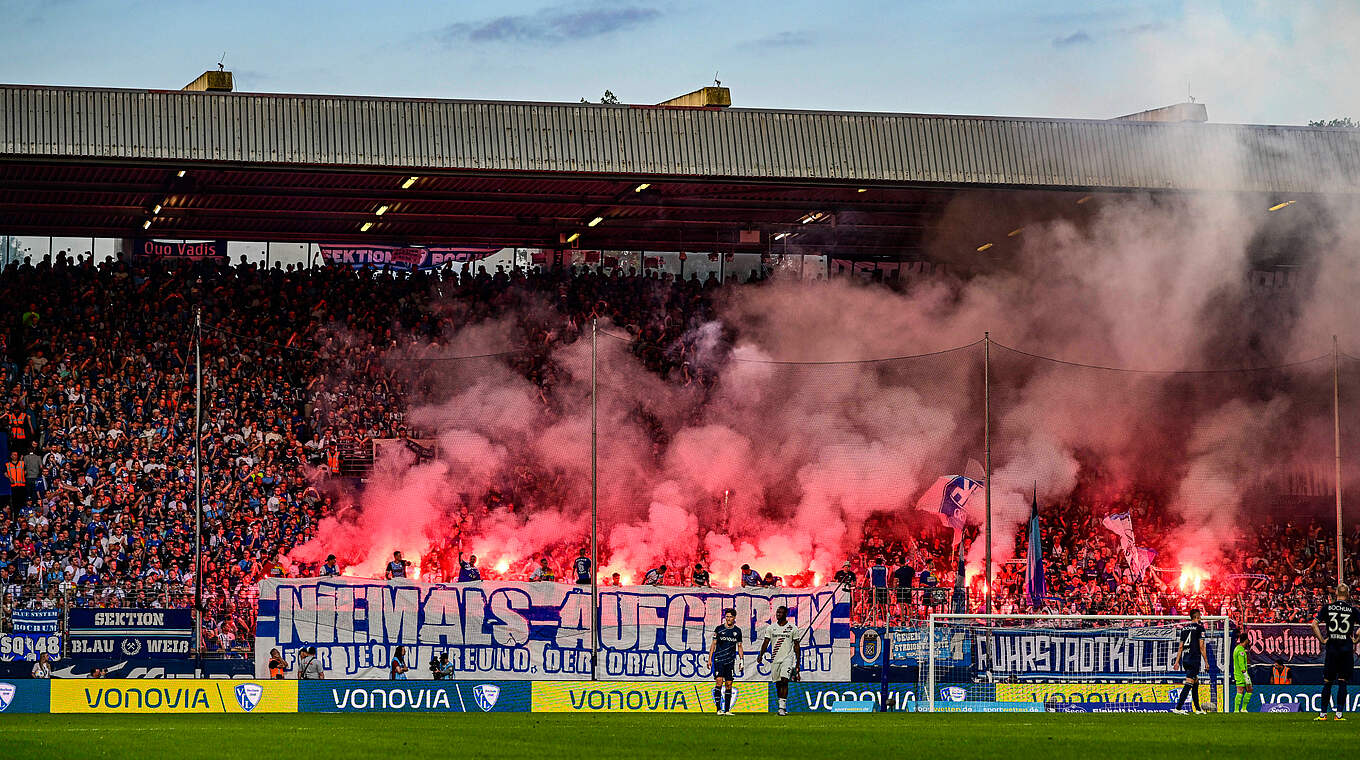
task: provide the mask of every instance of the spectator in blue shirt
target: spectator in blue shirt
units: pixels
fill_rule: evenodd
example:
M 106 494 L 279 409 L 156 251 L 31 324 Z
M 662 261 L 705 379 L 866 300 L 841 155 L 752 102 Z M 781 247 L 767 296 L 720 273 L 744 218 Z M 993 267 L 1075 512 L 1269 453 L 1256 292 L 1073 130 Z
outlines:
M 758 587 L 762 585 L 762 579 L 758 571 L 752 569 L 748 563 L 741 566 L 741 585 L 748 587 Z
M 459 555 L 459 570 L 458 581 L 460 583 L 481 581 L 480 570 L 476 567 L 477 555 L 470 555 L 468 560 L 464 561 L 462 552 L 460 550 Z
M 591 567 L 591 561 L 587 554 L 586 550 L 582 549 L 579 556 L 573 563 L 573 569 L 576 575 L 576 583 L 588 585 L 592 582 Z
M 663 564 L 655 568 L 648 570 L 644 576 L 643 585 L 649 585 L 658 586 L 663 583 L 667 570 L 667 566 Z
M 888 602 L 887 581 L 888 583 L 888 570 L 884 562 L 884 558 L 880 556 L 875 558 L 875 564 L 869 568 L 868 573 L 871 586 L 873 590 L 873 602 L 875 606 L 886 606 Z

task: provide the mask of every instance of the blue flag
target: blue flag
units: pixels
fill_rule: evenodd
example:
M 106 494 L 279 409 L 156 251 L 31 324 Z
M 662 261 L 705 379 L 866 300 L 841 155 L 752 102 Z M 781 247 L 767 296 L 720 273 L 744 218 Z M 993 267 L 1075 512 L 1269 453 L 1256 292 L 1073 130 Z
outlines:
M 1046 583 L 1044 571 L 1041 535 L 1037 504 L 1037 488 L 1032 503 L 1028 534 L 1027 569 L 1025 591 L 1031 607 L 1039 607 L 1046 594 Z
M 965 476 L 955 475 L 941 477 L 923 494 L 916 508 L 937 514 L 942 522 L 954 529 L 954 545 L 960 544 L 969 515 L 968 507 L 970 501 L 982 488 L 982 484 Z

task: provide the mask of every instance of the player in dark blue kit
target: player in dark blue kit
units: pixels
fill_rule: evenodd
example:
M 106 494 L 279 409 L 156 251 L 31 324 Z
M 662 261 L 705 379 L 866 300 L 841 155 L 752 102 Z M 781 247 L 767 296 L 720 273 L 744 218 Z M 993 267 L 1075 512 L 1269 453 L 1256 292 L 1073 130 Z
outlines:
M 732 715 L 733 699 L 733 683 L 736 671 L 743 656 L 743 635 L 741 629 L 735 625 L 736 615 L 735 609 L 730 608 L 723 611 L 723 623 L 714 630 L 710 647 L 710 660 L 715 681 L 714 698 L 718 715 Z
M 1344 720 L 1344 710 L 1347 704 L 1347 685 L 1353 671 L 1354 651 L 1355 642 L 1360 641 L 1360 612 L 1350 600 L 1350 588 L 1342 583 L 1336 590 L 1336 600 L 1322 606 L 1312 624 L 1312 630 L 1325 647 L 1324 670 L 1324 684 L 1321 702 L 1321 712 L 1316 720 L 1325 722 L 1327 712 L 1332 702 L 1332 687 L 1336 683 L 1335 720 Z
M 1177 654 L 1172 669 L 1183 669 L 1185 677 L 1176 708 L 1172 712 L 1179 714 L 1187 714 L 1184 708 L 1187 696 L 1193 696 L 1193 713 L 1203 714 L 1200 705 L 1198 689 L 1198 676 L 1207 657 L 1204 635 L 1205 629 L 1200 622 L 1201 614 L 1200 610 L 1190 610 L 1190 623 L 1182 627 L 1179 633 L 1179 644 Z

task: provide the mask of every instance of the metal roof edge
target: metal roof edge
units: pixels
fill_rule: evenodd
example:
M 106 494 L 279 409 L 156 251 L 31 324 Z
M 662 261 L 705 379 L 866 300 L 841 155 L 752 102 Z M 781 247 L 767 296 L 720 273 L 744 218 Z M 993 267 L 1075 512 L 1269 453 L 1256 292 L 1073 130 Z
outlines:
M 1360 131 L 1341 127 L 1221 122 L 1144 122 L 1086 118 L 855 110 L 825 110 L 811 109 L 731 107 L 659 107 L 653 104 L 606 104 L 563 101 L 493 100 L 462 98 L 414 97 L 315 93 L 263 92 L 223 92 L 187 91 L 176 89 L 97 87 L 7 83 L 0 83 L 0 90 L 41 90 L 66 92 L 174 95 L 188 98 L 333 99 L 376 102 L 446 103 L 464 105 L 608 109 L 638 111 L 680 111 L 688 113 L 737 113 L 935 119 L 963 119 L 985 121 L 1091 124 L 1125 127 L 1161 129 L 1198 129 L 1216 127 L 1298 131 L 1355 133 Z

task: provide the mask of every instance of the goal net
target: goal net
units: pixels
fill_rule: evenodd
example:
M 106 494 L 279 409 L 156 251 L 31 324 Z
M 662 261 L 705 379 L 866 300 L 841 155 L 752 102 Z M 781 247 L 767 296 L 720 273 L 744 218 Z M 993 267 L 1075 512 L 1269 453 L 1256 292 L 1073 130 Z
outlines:
M 927 652 L 919 652 L 918 708 L 933 711 L 1005 711 L 1038 710 L 1084 712 L 1165 711 L 1175 705 L 1185 675 L 1175 662 L 1182 632 L 1190 622 L 1186 616 L 1095 616 L 931 614 L 921 645 Z M 1230 652 L 1228 618 L 1202 616 L 1207 658 L 1201 665 L 1198 690 L 1202 710 L 1217 710 L 1229 702 L 1226 658 Z

